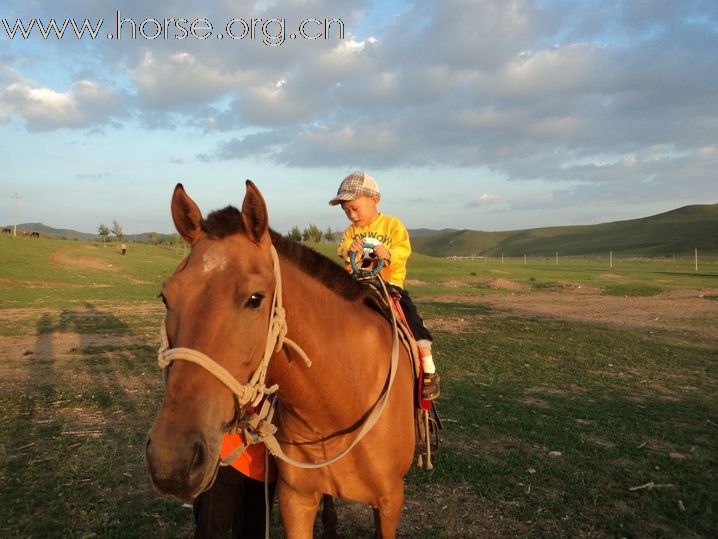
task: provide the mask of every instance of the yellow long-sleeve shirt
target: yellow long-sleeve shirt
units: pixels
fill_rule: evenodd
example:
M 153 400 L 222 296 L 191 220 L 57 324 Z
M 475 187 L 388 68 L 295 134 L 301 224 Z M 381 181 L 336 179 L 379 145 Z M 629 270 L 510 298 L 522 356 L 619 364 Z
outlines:
M 362 227 L 351 225 L 345 230 L 338 252 L 339 256 L 348 262 L 349 246 L 356 240 L 361 240 L 365 243 L 369 243 L 375 245 L 382 244 L 391 252 L 391 261 L 386 261 L 381 273 L 382 278 L 387 282 L 403 288 L 407 272 L 406 265 L 411 252 L 411 247 L 408 232 L 404 225 L 398 218 L 379 213 L 378 217 L 369 225 Z

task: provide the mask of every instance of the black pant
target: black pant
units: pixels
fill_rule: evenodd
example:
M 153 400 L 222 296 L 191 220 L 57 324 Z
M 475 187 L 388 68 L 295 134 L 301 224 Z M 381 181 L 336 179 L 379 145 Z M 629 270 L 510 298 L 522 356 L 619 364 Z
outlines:
M 433 341 L 433 338 L 430 332 L 424 324 L 423 320 L 419 314 L 415 305 L 410 297 L 408 292 L 404 289 L 395 285 L 390 285 L 391 289 L 399 293 L 400 295 L 400 300 L 399 302 L 402 309 L 408 325 L 416 340 L 424 340 Z
M 250 538 L 263 539 L 265 535 L 265 517 L 264 482 L 251 479 L 230 466 L 222 466 L 212 487 L 200 495 L 194 502 L 194 513 L 196 525 L 195 539 L 236 538 Z M 276 483 L 269 484 L 270 509 L 273 500 Z

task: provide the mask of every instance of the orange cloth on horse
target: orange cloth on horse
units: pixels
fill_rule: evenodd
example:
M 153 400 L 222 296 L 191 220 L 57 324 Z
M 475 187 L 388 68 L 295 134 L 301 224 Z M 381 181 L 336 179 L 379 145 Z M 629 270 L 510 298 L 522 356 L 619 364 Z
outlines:
M 361 240 L 365 243 L 376 244 L 382 244 L 391 252 L 391 260 L 387 262 L 381 272 L 382 278 L 387 282 L 403 288 L 407 272 L 406 265 L 411 252 L 411 247 L 407 229 L 398 218 L 379 213 L 378 217 L 367 226 L 360 226 L 350 225 L 345 231 L 337 253 L 346 261 L 349 255 L 349 248 L 354 241 Z
M 277 471 L 276 464 L 273 457 L 270 454 L 267 462 L 264 444 L 250 444 L 246 450 L 230 465 L 244 475 L 253 479 L 260 481 L 264 481 L 265 477 L 265 466 L 269 465 L 268 481 L 276 481 Z M 240 434 L 224 434 L 220 454 L 220 458 L 226 457 L 237 447 L 242 443 L 243 440 Z

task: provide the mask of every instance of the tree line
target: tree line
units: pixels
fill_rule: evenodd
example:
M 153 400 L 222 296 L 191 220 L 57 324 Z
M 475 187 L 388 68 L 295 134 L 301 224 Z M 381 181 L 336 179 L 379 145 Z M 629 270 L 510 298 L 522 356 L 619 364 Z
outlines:
M 329 227 L 323 231 L 316 225 L 312 224 L 302 229 L 297 226 L 292 227 L 286 235 L 291 240 L 319 243 L 324 242 L 330 243 L 337 242 L 341 239 L 342 231 L 334 231 Z M 100 237 L 103 244 L 106 243 L 111 234 L 116 241 L 120 242 L 124 240 L 124 234 L 122 226 L 114 219 L 111 228 L 104 224 L 98 226 L 97 232 Z M 148 233 L 148 244 L 153 245 L 164 242 L 153 233 Z M 173 245 L 179 244 L 181 239 L 179 234 L 174 234 L 169 242 Z
M 333 231 L 330 226 L 324 231 L 314 224 L 311 224 L 302 230 L 297 226 L 292 227 L 287 235 L 288 238 L 297 241 L 313 242 L 315 243 L 326 242 L 330 243 L 339 241 L 341 238 L 342 232 L 338 231 Z

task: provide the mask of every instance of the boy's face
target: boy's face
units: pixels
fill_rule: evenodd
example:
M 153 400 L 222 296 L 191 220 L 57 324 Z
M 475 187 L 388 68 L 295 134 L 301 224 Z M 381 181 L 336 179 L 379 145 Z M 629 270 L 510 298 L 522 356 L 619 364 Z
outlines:
M 341 206 L 349 220 L 356 226 L 366 226 L 375 220 L 378 215 L 377 206 L 378 201 L 376 197 L 370 197 L 364 196 L 354 200 L 343 202 Z

